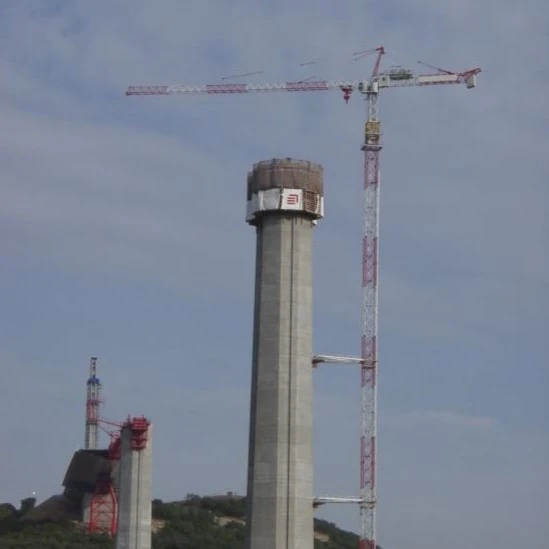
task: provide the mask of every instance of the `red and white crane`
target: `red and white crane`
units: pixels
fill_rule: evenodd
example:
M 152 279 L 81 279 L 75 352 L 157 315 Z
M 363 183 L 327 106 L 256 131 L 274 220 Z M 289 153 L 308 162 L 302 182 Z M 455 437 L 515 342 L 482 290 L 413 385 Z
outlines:
M 305 92 L 337 90 L 343 92 L 343 99 L 348 102 L 354 90 L 364 95 L 367 103 L 367 116 L 364 141 L 361 148 L 364 152 L 364 198 L 363 207 L 364 225 L 362 249 L 362 286 L 363 290 L 362 319 L 361 357 L 357 359 L 316 355 L 312 363 L 329 362 L 359 364 L 361 369 L 361 422 L 360 445 L 360 496 L 356 498 L 316 498 L 315 504 L 332 503 L 358 503 L 360 508 L 360 536 L 359 549 L 376 549 L 376 505 L 377 401 L 378 279 L 379 199 L 380 175 L 379 154 L 381 150 L 381 126 L 378 115 L 378 99 L 380 91 L 386 88 L 417 87 L 438 85 L 463 84 L 468 88 L 476 87 L 476 75 L 482 71 L 479 67 L 456 73 L 427 65 L 438 72 L 429 74 L 414 74 L 411 70 L 400 67 L 393 67 L 384 72 L 380 72 L 381 59 L 386 50 L 382 47 L 353 54 L 359 58 L 374 52 L 378 53 L 370 80 L 308 80 L 253 84 L 247 83 L 234 83 L 195 85 L 130 86 L 125 93 L 129 96 L 160 95 L 207 95 L 273 92 Z

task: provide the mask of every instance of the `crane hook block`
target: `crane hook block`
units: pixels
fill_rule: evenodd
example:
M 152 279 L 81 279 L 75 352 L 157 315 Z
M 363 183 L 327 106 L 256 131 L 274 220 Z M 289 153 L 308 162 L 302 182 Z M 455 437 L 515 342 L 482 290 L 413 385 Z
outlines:
M 342 86 L 341 89 L 343 92 L 343 99 L 347 104 L 351 96 L 353 90 L 352 86 Z

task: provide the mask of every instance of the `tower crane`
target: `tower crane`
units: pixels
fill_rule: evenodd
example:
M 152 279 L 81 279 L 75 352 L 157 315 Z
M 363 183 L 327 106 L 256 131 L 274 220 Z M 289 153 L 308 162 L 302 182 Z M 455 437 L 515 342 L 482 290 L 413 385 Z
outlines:
M 127 96 L 166 95 L 205 95 L 286 92 L 341 91 L 347 103 L 355 90 L 366 97 L 367 109 L 364 138 L 361 148 L 364 153 L 363 223 L 362 260 L 362 328 L 360 365 L 361 373 L 360 489 L 360 498 L 317 498 L 319 504 L 326 502 L 347 502 L 358 503 L 360 508 L 360 534 L 359 549 L 376 549 L 376 518 L 377 388 L 378 290 L 379 189 L 380 179 L 381 126 L 378 114 L 378 98 L 381 90 L 392 88 L 463 84 L 469 89 L 476 86 L 476 77 L 481 71 L 479 67 L 460 72 L 454 72 L 423 64 L 438 71 L 434 73 L 418 74 L 403 67 L 392 67 L 380 73 L 381 58 L 385 53 L 384 46 L 356 53 L 359 58 L 375 52 L 377 57 L 369 80 L 308 80 L 253 84 L 249 83 L 233 83 L 194 85 L 131 86 L 125 92 Z
M 97 374 L 97 357 L 90 357 L 89 376 L 87 383 L 86 413 L 85 442 L 85 449 L 97 449 L 99 442 L 98 419 L 99 421 L 100 405 L 102 404 L 101 395 L 102 386 Z

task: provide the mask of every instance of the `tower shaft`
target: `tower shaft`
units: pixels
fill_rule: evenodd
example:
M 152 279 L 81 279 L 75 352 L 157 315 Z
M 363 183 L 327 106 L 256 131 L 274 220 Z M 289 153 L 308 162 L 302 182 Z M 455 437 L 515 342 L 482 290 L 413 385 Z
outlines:
M 322 168 L 314 164 L 287 159 L 258 163 L 248 178 L 248 221 L 257 227 L 256 270 L 248 479 L 248 513 L 246 549 L 313 549 L 313 457 L 312 434 L 313 427 L 312 344 L 312 234 L 315 220 L 322 216 Z
M 123 425 L 120 436 L 121 448 L 119 479 L 120 479 L 118 517 L 118 529 L 116 537 L 116 549 L 151 549 L 152 523 L 152 444 L 151 435 L 152 427 L 149 421 L 144 417 L 130 419 Z

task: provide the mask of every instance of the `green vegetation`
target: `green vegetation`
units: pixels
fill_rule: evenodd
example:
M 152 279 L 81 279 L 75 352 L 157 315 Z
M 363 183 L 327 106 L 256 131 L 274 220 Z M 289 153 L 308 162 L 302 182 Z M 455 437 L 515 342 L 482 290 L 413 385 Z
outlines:
M 184 501 L 165 503 L 157 499 L 152 501 L 153 515 L 153 549 L 243 549 L 245 530 L 244 524 L 245 500 L 241 497 L 201 497 L 189 494 Z M 0 549 L 114 549 L 114 542 L 105 536 L 89 536 L 83 530 L 82 525 L 69 520 L 33 522 L 22 520 L 26 512 L 33 508 L 34 502 L 24 500 L 19 511 L 9 504 L 0 504 Z M 338 529 L 334 524 L 321 520 L 315 520 L 315 528 L 317 535 L 314 549 L 357 549 L 357 535 Z
M 12 504 L 0 504 L 0 549 L 7 549 L 112 549 L 113 545 L 110 539 L 103 536 L 87 536 L 82 533 L 82 528 L 69 521 L 47 522 L 29 522 L 21 520 L 24 515 L 34 507 L 35 499 L 29 498 L 21 502 L 21 507 L 18 511 Z

